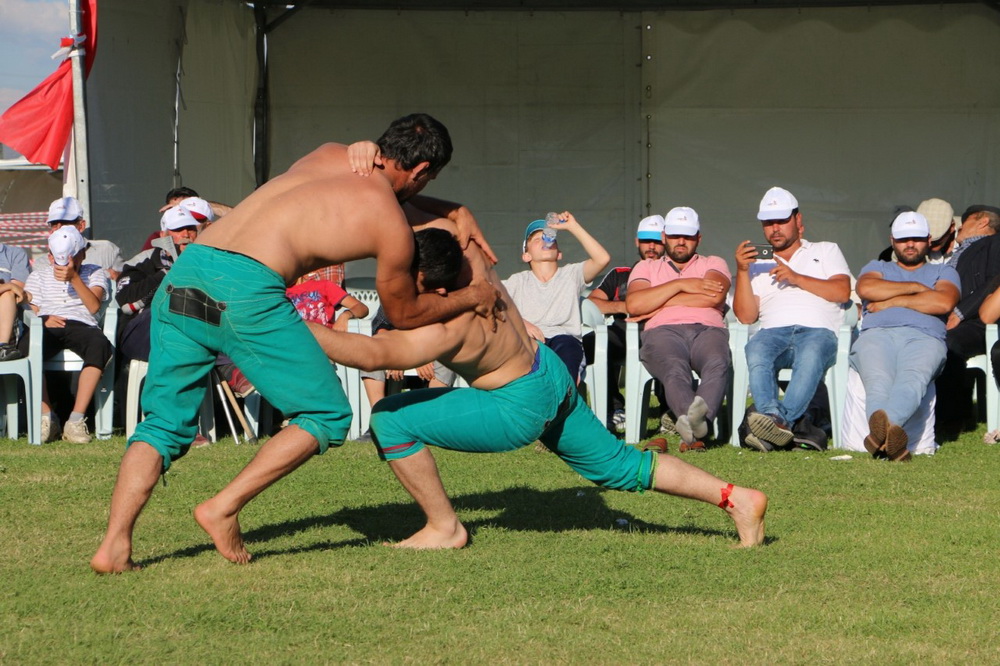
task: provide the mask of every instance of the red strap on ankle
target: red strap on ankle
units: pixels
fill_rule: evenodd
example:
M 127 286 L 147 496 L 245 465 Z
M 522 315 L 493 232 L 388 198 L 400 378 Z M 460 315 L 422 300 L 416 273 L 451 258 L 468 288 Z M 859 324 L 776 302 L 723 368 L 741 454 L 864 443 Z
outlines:
M 721 489 L 721 501 L 718 506 L 724 509 L 729 508 L 733 508 L 734 504 L 729 500 L 729 498 L 734 488 L 734 484 L 730 483 L 725 487 Z

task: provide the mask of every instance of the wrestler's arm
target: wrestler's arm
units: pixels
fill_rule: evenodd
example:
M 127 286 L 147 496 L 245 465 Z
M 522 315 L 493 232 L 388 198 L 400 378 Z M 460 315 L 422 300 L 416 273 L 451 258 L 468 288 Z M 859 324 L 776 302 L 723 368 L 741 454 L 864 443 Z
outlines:
M 395 370 L 405 370 L 418 367 L 435 360 L 453 350 L 461 343 L 455 328 L 438 323 L 407 331 L 393 330 L 384 330 L 375 336 L 335 331 L 319 324 L 309 323 L 309 328 L 328 357 L 337 363 L 367 371 L 384 369 Z

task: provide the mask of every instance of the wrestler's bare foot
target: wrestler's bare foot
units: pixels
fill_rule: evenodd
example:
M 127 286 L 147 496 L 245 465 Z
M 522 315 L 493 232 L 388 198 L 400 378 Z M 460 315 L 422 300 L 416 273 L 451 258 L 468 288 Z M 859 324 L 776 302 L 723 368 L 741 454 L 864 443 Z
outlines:
M 408 538 L 400 542 L 392 544 L 385 544 L 397 548 L 424 549 L 459 549 L 467 545 L 468 539 L 467 531 L 461 523 L 456 520 L 453 525 L 442 527 L 428 525 Z
M 216 508 L 213 504 L 213 500 L 208 500 L 194 509 L 194 518 L 212 539 L 215 546 L 219 553 L 229 561 L 239 564 L 245 564 L 250 561 L 251 556 L 244 546 L 239 523 L 236 515 L 227 515 Z
M 725 509 L 735 523 L 740 539 L 739 547 L 744 548 L 760 545 L 764 539 L 765 525 L 764 521 L 768 500 L 765 494 L 754 489 L 734 486 L 729 498 L 732 505 Z
M 106 538 L 90 562 L 92 570 L 99 574 L 120 573 L 128 571 L 136 571 L 142 569 L 132 561 L 130 544 L 125 540 L 115 540 Z

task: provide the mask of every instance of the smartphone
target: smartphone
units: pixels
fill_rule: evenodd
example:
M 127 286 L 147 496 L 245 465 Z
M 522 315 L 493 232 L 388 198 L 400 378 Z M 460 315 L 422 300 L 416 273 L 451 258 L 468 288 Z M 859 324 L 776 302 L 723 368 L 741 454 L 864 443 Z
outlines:
M 752 246 L 757 252 L 756 260 L 774 260 L 773 251 L 773 246 L 770 244 L 752 244 Z

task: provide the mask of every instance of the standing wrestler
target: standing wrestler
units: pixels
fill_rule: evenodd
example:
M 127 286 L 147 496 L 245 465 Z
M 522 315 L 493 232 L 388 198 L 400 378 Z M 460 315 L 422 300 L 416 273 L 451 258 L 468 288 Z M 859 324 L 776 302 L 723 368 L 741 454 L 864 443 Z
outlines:
M 466 312 L 442 322 L 406 331 L 387 331 L 371 337 L 310 326 L 326 353 L 336 362 L 364 369 L 416 367 L 435 358 L 465 378 L 472 388 L 427 389 L 384 398 L 373 408 L 372 430 L 380 456 L 388 461 L 398 479 L 425 512 L 427 525 L 398 546 L 414 548 L 462 548 L 468 536 L 449 501 L 426 443 L 455 450 L 484 453 L 516 450 L 538 439 L 582 476 L 604 487 L 632 491 L 648 489 L 715 504 L 724 509 L 734 521 L 742 546 L 759 545 L 763 540 L 767 496 L 756 490 L 732 485 L 674 457 L 626 446 L 610 434 L 581 399 L 571 376 L 554 351 L 532 339 L 494 272 L 486 268 L 477 248 L 471 246 L 466 253 L 475 271 L 484 271 L 503 294 L 507 317 L 492 322 Z M 454 288 L 463 264 L 461 246 L 448 231 L 427 228 L 417 233 L 415 281 L 423 293 L 444 293 Z
M 370 178 L 359 179 L 351 170 L 345 145 L 325 144 L 295 163 L 287 172 L 262 186 L 188 247 L 175 264 L 154 297 L 150 365 L 141 404 L 149 411 L 127 445 L 113 493 L 107 534 L 90 564 L 97 573 L 119 572 L 137 568 L 131 559 L 133 527 L 159 476 L 186 451 L 196 432 L 198 409 L 204 394 L 206 376 L 220 351 L 229 355 L 267 400 L 290 418 L 290 425 L 261 447 L 256 456 L 217 497 L 236 509 L 225 513 L 211 509 L 221 503 L 200 505 L 194 515 L 224 557 L 239 564 L 249 560 L 238 525 L 238 511 L 257 494 L 313 456 L 343 443 L 351 418 L 349 404 L 331 365 L 284 292 L 302 274 L 330 264 L 370 257 L 377 258 L 376 286 L 384 309 L 401 329 L 424 325 L 492 301 L 495 289 L 483 281 L 448 296 L 418 293 L 409 269 L 413 252 L 413 237 L 399 204 L 419 192 L 449 162 L 452 146 L 446 127 L 428 115 L 414 114 L 394 121 L 378 141 L 382 163 Z M 479 233 L 473 221 L 467 231 L 473 238 Z

